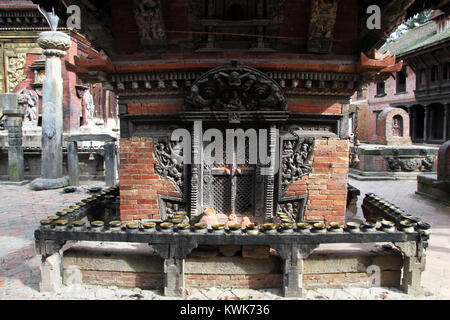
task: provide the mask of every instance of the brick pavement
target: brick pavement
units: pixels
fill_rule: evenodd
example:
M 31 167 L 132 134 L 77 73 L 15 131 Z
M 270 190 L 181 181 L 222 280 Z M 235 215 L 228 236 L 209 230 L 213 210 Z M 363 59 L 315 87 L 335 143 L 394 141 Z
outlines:
M 37 256 L 34 247 L 34 231 L 39 225 L 40 220 L 87 197 L 86 190 L 92 186 L 104 186 L 103 182 L 88 182 L 75 193 L 65 194 L 60 190 L 32 191 L 26 186 L 0 186 L 0 300 L 7 299 L 168 299 L 161 296 L 161 292 L 136 289 L 132 290 L 114 287 L 80 286 L 64 287 L 58 294 L 45 294 L 38 291 L 40 275 L 40 256 Z M 427 292 L 425 296 L 418 297 L 405 295 L 394 289 L 378 288 L 363 289 L 359 288 L 307 290 L 305 299 L 415 299 L 419 298 L 450 299 L 449 271 L 447 270 L 450 265 L 449 243 L 450 227 L 449 219 L 450 211 L 444 204 L 415 195 L 416 183 L 408 181 L 380 181 L 376 182 L 351 180 L 350 183 L 361 190 L 358 214 L 354 219 L 361 219 L 362 215 L 360 207 L 365 192 L 373 192 L 431 223 L 433 227 L 430 245 L 427 251 L 427 267 L 423 277 L 423 284 Z M 188 299 L 281 299 L 279 289 L 268 290 L 218 289 L 213 288 L 201 290 L 193 289 L 188 292 Z

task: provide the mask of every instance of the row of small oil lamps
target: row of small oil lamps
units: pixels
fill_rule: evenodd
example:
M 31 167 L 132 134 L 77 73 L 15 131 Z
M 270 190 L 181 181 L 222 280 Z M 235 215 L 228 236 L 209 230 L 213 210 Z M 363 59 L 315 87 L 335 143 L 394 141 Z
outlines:
M 431 226 L 427 223 L 423 222 L 420 218 L 412 216 L 405 211 L 399 208 L 393 204 L 379 197 L 373 193 L 367 193 L 364 201 L 369 203 L 383 211 L 389 218 L 395 220 L 397 223 L 399 231 L 402 231 L 408 233 L 414 232 L 415 230 L 425 235 L 429 236 Z M 381 218 L 380 224 L 387 220 Z
M 73 228 L 73 230 L 84 230 L 85 225 L 85 221 L 79 220 L 73 221 L 70 225 L 70 218 L 73 214 L 77 214 L 81 210 L 82 210 L 88 206 L 94 204 L 95 202 L 102 201 L 110 202 L 118 198 L 119 191 L 119 187 L 115 186 L 103 190 L 73 205 L 68 208 L 58 212 L 54 216 L 50 216 L 40 221 L 41 227 L 45 229 L 50 229 L 53 225 L 56 230 L 65 230 L 69 227 Z
M 107 224 L 109 228 L 105 228 L 105 223 L 102 221 L 93 221 L 90 225 L 90 230 L 95 231 L 103 231 L 116 232 L 120 231 L 135 232 L 143 231 L 149 233 L 158 231 L 161 232 L 172 232 L 187 233 L 191 232 L 198 233 L 204 233 L 222 234 L 226 233 L 237 234 L 245 233 L 251 235 L 256 235 L 262 232 L 266 234 L 275 234 L 280 233 L 289 234 L 295 231 L 301 234 L 318 233 L 341 233 L 345 232 L 354 233 L 367 232 L 367 233 L 379 231 L 388 232 L 396 232 L 395 222 L 383 220 L 376 224 L 366 223 L 361 224 L 354 222 L 349 222 L 345 224 L 345 228 L 341 223 L 331 222 L 328 227 L 324 223 L 320 222 L 313 223 L 305 222 L 295 223 L 293 219 L 281 212 L 277 214 L 281 223 L 265 223 L 261 226 L 255 223 L 250 223 L 243 229 L 240 223 L 232 224 L 227 226 L 223 223 L 215 224 L 210 227 L 205 223 L 197 223 L 191 225 L 185 211 L 178 211 L 170 220 L 159 223 L 153 222 L 143 222 L 133 221 L 126 223 L 119 221 L 111 221 Z M 66 230 L 71 227 L 74 231 L 82 231 L 86 230 L 86 225 L 84 221 L 74 221 L 70 227 L 67 223 L 62 223 L 57 221 L 55 228 L 58 230 Z M 429 225 L 419 222 L 416 228 L 425 232 L 429 229 Z M 415 227 L 402 229 L 398 230 L 407 233 L 415 232 Z M 46 226 L 51 227 L 48 223 Z

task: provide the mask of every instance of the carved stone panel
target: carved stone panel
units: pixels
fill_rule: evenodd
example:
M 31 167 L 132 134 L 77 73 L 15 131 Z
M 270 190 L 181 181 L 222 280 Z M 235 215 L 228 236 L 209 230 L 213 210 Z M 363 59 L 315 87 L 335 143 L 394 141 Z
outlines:
M 187 206 L 183 199 L 179 198 L 170 197 L 164 196 L 159 196 L 158 199 L 158 203 L 160 211 L 160 216 L 162 221 L 173 218 L 178 211 L 186 211 L 187 213 Z
M 20 53 L 15 57 L 9 57 L 8 62 L 8 92 L 13 92 L 19 83 L 26 79 L 25 70 L 26 63 L 26 59 L 27 53 Z
M 435 157 L 430 155 L 422 157 L 402 157 L 390 156 L 386 157 L 387 166 L 388 170 L 393 171 L 413 172 L 414 171 L 424 171 L 428 172 L 433 170 L 433 168 Z
M 286 213 L 290 218 L 297 222 L 303 221 L 304 216 L 304 212 L 307 198 L 307 195 L 301 195 L 303 196 L 299 196 L 287 198 L 284 199 L 279 201 L 278 204 L 277 211 L 280 212 Z
M 226 66 L 216 68 L 207 73 L 195 82 L 191 87 L 189 96 L 185 99 L 185 109 L 189 111 L 245 111 L 268 110 L 286 110 L 287 106 L 286 101 L 281 89 L 278 84 L 263 73 L 253 68 L 241 66 L 237 67 Z
M 308 52 L 319 53 L 331 53 L 333 38 L 333 33 L 336 17 L 338 1 L 336 0 L 311 0 L 311 15 L 308 33 L 308 39 L 307 48 Z
M 284 138 L 282 141 L 280 168 L 280 190 L 281 188 L 280 198 L 284 194 L 290 185 L 302 177 L 311 173 L 312 169 L 310 162 L 314 147 L 314 138 L 308 137 L 302 137 L 292 130 L 291 133 L 295 138 L 294 139 L 288 138 Z
M 160 175 L 160 176 L 173 182 L 184 197 L 185 185 L 185 176 L 186 172 L 184 169 L 185 165 L 182 163 L 183 157 L 183 150 L 180 142 L 173 142 L 168 139 L 155 139 L 155 143 L 154 148 L 155 156 L 158 161 L 158 164 L 155 164 L 155 172 Z

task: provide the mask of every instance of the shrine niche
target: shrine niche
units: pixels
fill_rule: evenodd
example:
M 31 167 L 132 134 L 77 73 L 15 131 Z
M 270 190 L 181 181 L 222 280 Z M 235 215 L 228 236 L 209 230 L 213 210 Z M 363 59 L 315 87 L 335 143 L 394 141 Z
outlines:
M 240 66 L 236 67 L 218 67 L 205 74 L 192 85 L 189 96 L 185 100 L 185 107 L 186 111 L 236 111 L 277 110 L 281 111 L 286 110 L 287 105 L 281 89 L 278 84 L 261 72 L 253 68 Z
M 411 140 L 409 130 L 409 126 L 410 120 L 409 116 L 407 112 L 400 108 L 396 108 L 388 107 L 383 110 L 380 114 L 377 120 L 377 127 L 381 129 L 378 135 L 379 143 L 389 145 L 399 146 L 402 145 L 411 145 Z
M 311 15 L 308 33 L 307 51 L 313 53 L 330 53 L 332 49 L 333 39 L 333 32 L 336 19 L 338 0 L 311 0 Z

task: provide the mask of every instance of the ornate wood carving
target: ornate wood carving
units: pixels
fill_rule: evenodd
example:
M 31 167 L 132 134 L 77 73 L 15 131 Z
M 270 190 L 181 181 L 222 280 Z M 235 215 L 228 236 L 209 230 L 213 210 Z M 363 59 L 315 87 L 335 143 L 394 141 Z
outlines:
M 231 111 L 240 110 L 244 111 L 261 110 L 286 110 L 287 106 L 281 89 L 278 84 L 261 72 L 249 67 L 240 66 L 238 67 L 218 67 L 205 74 L 192 85 L 189 96 L 185 99 L 185 109 L 192 111 L 212 111 L 216 110 L 223 111 Z
M 183 156 L 181 145 L 179 142 L 169 142 L 167 138 L 167 140 L 156 140 L 154 149 L 155 155 L 158 161 L 158 164 L 155 164 L 155 172 L 161 176 L 174 182 L 177 187 L 182 195 L 184 192 L 184 165 L 182 164 Z
M 335 23 L 337 10 L 337 0 L 311 0 L 311 15 L 308 34 L 308 41 L 307 48 L 308 52 L 321 53 L 331 53 L 333 37 L 333 31 Z
M 284 194 L 287 189 L 288 189 L 289 185 L 301 178 L 302 176 L 307 175 L 312 171 L 312 167 L 309 162 L 313 152 L 314 144 L 314 138 L 306 137 L 301 137 L 293 131 L 290 132 L 297 138 L 294 140 L 287 139 L 283 141 L 281 158 L 281 194 Z
M 160 46 L 165 45 L 166 41 L 166 31 L 163 16 L 163 12 L 162 7 L 161 0 L 141 0 L 136 4 L 135 9 L 135 16 L 136 22 L 138 26 L 139 33 L 141 40 L 141 45 L 144 49 L 149 47 L 156 46 Z

